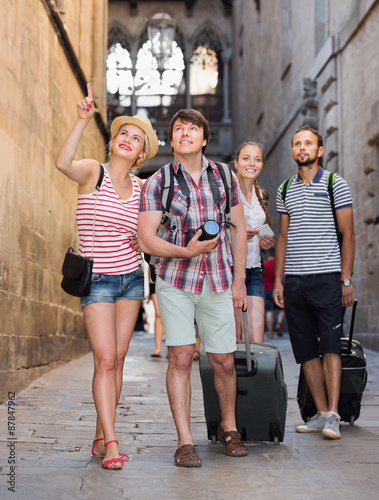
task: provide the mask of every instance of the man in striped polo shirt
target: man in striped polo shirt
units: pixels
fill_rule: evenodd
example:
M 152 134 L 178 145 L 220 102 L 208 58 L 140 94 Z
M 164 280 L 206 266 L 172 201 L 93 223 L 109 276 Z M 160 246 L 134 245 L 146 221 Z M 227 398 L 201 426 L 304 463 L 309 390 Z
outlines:
M 355 243 L 352 202 L 350 191 L 346 181 L 337 175 L 333 187 L 337 221 L 344 240 L 340 251 L 327 184 L 327 172 L 320 165 L 324 150 L 322 136 L 315 130 L 306 125 L 297 130 L 292 140 L 291 154 L 298 167 L 298 174 L 289 185 L 284 201 L 281 184 L 277 193 L 277 210 L 279 214 L 279 230 L 275 254 L 275 282 L 273 294 L 276 305 L 285 309 L 291 342 L 296 362 L 301 364 L 318 411 L 307 423 L 296 427 L 297 432 L 322 432 L 327 438 L 340 439 L 338 407 L 341 375 L 340 341 L 342 308 L 353 304 L 354 296 L 351 274 L 353 264 Z M 319 352 L 323 353 L 323 364 L 320 360 Z

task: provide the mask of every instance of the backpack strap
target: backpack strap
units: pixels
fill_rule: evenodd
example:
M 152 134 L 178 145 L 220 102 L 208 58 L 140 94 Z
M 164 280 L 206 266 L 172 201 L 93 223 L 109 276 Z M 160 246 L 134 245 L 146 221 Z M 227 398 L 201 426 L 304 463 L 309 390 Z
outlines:
M 330 200 L 336 232 L 337 236 L 338 243 L 341 251 L 342 243 L 342 234 L 338 225 L 337 217 L 336 213 L 333 188 L 335 180 L 338 174 L 329 172 L 327 174 L 326 182 Z
M 230 222 L 230 205 L 232 185 L 232 175 L 231 170 L 229 166 L 223 163 L 215 162 L 219 169 L 220 174 L 223 182 L 226 194 L 226 199 L 225 216 L 227 221 Z M 213 178 L 214 177 L 213 170 L 212 171 Z M 217 186 L 217 183 L 215 179 L 214 180 Z M 212 188 L 212 182 L 211 185 Z M 219 194 L 219 189 L 218 192 Z
M 296 176 L 295 175 L 283 182 L 281 189 L 281 194 L 283 202 L 284 204 L 285 202 L 286 196 L 290 186 L 291 186 L 292 182 Z
M 173 163 L 169 163 L 162 167 L 161 172 L 162 177 L 161 186 L 162 215 L 161 226 L 171 217 L 169 213 L 173 195 L 174 190 L 173 175 L 174 177 Z
M 226 244 L 230 246 L 231 244 L 230 224 L 231 222 L 230 205 L 232 185 L 232 173 L 230 168 L 227 164 L 215 162 L 219 169 L 220 174 L 223 182 L 226 195 L 225 215 L 226 229 Z M 218 189 L 218 194 L 221 202 L 221 197 Z M 213 182 L 217 185 L 215 178 Z M 212 174 L 214 178 L 213 169 Z M 211 170 L 211 167 L 208 168 Z

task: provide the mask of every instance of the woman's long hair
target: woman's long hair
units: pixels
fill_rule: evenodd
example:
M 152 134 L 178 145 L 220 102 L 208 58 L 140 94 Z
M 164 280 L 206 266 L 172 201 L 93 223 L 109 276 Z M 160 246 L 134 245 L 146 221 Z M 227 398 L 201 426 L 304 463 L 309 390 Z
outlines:
M 272 220 L 268 211 L 268 197 L 266 191 L 260 188 L 256 179 L 254 185 L 256 195 L 261 206 L 264 211 L 266 218 L 266 222 L 272 229 Z M 237 163 L 242 149 L 246 146 L 251 145 L 259 148 L 262 154 L 262 161 L 264 154 L 264 146 L 261 144 L 252 141 L 248 141 L 241 144 L 238 148 L 236 156 Z

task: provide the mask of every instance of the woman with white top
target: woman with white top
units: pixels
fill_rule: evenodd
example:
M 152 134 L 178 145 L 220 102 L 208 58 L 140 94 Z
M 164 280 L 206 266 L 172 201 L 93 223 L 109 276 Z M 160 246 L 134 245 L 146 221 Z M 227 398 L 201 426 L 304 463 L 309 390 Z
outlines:
M 267 205 L 264 195 L 257 182 L 258 177 L 262 170 L 263 164 L 263 151 L 262 146 L 254 142 L 245 142 L 238 149 L 235 162 L 244 210 L 245 222 L 247 230 L 248 252 L 246 266 L 246 284 L 248 299 L 248 309 L 249 337 L 251 341 L 263 343 L 264 333 L 264 321 L 265 309 L 263 283 L 261 268 L 260 248 L 265 250 L 274 245 L 274 238 L 267 236 L 258 237 L 259 228 L 265 223 L 272 227 L 271 217 L 268 212 Z M 235 309 L 236 332 L 237 340 L 243 340 L 243 332 L 242 313 L 241 309 Z
M 98 193 L 95 188 L 102 166 L 94 159 L 74 160 L 83 132 L 96 111 L 90 85 L 87 84 L 88 96 L 77 105 L 78 118 L 57 155 L 56 165 L 59 170 L 72 180 L 78 183 L 78 203 L 76 217 L 80 243 L 79 247 L 80 255 L 91 257 L 93 220 L 95 212 L 95 225 L 91 289 L 90 296 L 80 298 L 84 319 L 94 358 L 93 393 L 97 414 L 96 433 L 91 452 L 94 456 L 103 458 L 102 465 L 108 469 L 120 469 L 128 458 L 126 454 L 119 452 L 115 431 L 116 408 L 121 392 L 124 362 L 144 294 L 144 280 L 141 255 L 135 242 L 138 218 L 139 202 L 142 181 L 130 173 L 131 168 L 138 166 L 156 154 L 158 149 L 158 139 L 147 117 L 143 115 L 117 117 L 111 124 L 110 159 L 104 166 L 104 176 Z

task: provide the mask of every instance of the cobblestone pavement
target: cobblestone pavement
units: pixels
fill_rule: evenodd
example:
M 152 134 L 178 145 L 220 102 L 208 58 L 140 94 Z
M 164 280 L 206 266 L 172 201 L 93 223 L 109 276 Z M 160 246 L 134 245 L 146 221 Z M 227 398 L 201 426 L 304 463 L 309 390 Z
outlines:
M 224 455 L 221 444 L 213 445 L 207 440 L 198 363 L 194 363 L 192 374 L 192 397 L 191 424 L 198 452 L 203 461 L 201 469 L 185 469 L 173 466 L 173 455 L 176 448 L 176 434 L 168 404 L 165 386 L 166 358 L 154 359 L 149 356 L 153 349 L 153 336 L 142 332 L 135 332 L 125 365 L 123 390 L 117 417 L 117 435 L 121 449 L 132 457 L 122 470 L 110 471 L 102 469 L 100 459 L 91 457 L 91 443 L 94 435 L 95 411 L 91 392 L 92 358 L 90 354 L 61 366 L 38 379 L 16 396 L 14 410 L 6 404 L 0 406 L 1 453 L 0 462 L 0 497 L 26 500 L 121 499 L 205 499 L 209 500 L 288 499 L 374 499 L 379 488 L 379 353 L 367 351 L 369 379 L 363 401 L 361 416 L 355 425 L 343 424 L 341 441 L 328 440 L 319 434 L 296 434 L 294 428 L 300 421 L 296 400 L 298 369 L 294 362 L 288 338 L 273 339 L 281 351 L 289 396 L 285 438 L 279 446 L 264 442 L 248 443 L 249 457 L 233 458 Z M 10 423 L 15 425 L 14 442 L 10 441 Z M 8 490 L 12 477 L 15 481 L 15 493 Z

